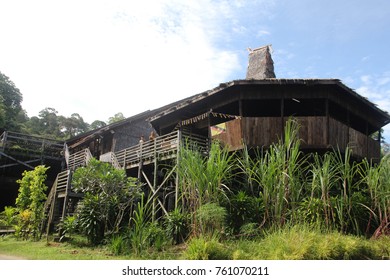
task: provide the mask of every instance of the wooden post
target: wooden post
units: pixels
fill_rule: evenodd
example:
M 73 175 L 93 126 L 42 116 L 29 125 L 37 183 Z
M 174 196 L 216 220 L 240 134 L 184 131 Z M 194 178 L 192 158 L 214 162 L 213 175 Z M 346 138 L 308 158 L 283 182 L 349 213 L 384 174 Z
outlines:
M 208 146 L 207 148 L 209 153 L 210 151 L 212 142 L 211 125 L 211 119 L 210 114 L 211 116 L 212 109 L 210 109 L 207 116 L 208 120 Z
M 72 173 L 70 170 L 68 170 L 66 186 L 65 190 L 65 194 L 63 206 L 62 214 L 61 218 L 63 222 L 67 214 L 67 204 L 69 200 L 70 185 Z
M 177 172 L 176 170 L 175 187 L 175 208 L 176 210 L 178 206 L 179 194 L 179 173 L 180 155 L 180 151 L 182 143 L 182 136 L 181 127 L 179 127 L 177 134 L 177 151 L 176 162 L 176 166 Z
M 326 146 L 328 147 L 330 144 L 330 133 L 329 128 L 330 130 L 329 117 L 329 100 L 327 97 L 325 105 L 326 117 Z
M 143 158 L 142 160 L 143 154 L 142 156 L 143 152 L 143 141 L 141 138 L 140 142 L 139 147 L 140 145 L 139 154 L 139 159 L 138 176 L 138 185 L 140 188 L 141 184 L 141 178 L 143 166 Z
M 157 148 L 156 139 L 154 139 L 154 148 L 153 146 L 154 152 L 154 169 L 153 180 L 153 184 L 152 189 L 153 187 L 153 192 L 156 192 L 157 185 L 158 183 L 158 179 L 157 175 L 158 171 L 158 161 L 157 156 L 158 156 L 157 152 Z M 156 217 L 156 211 L 157 207 L 156 203 L 156 198 L 154 198 L 153 201 L 153 212 L 152 221 L 155 221 Z M 156 196 L 158 195 L 157 193 Z
M 2 148 L 2 151 L 5 151 L 7 144 L 7 140 L 8 132 L 6 131 L 5 130 L 3 134 L 3 138 L 2 140 L 3 144 L 1 148 Z
M 281 125 L 282 123 L 281 130 L 281 138 L 284 142 L 284 129 L 285 125 L 284 118 L 284 111 L 285 105 L 284 94 L 282 95 L 281 104 Z
M 54 214 L 55 204 L 57 197 L 57 190 L 58 178 L 58 174 L 57 177 L 52 187 L 53 188 L 54 188 L 51 205 L 50 206 L 48 217 L 47 226 L 46 231 L 47 239 L 48 241 L 49 231 L 50 233 L 50 228 L 53 218 Z

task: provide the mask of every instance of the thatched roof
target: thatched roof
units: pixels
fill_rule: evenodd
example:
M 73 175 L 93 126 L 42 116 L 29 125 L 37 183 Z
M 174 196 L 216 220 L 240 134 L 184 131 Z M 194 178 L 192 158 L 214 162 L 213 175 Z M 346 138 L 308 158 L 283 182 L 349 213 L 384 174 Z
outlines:
M 226 100 L 228 98 L 226 94 L 227 90 L 233 90 L 233 96 L 235 95 L 240 96 L 240 90 L 234 91 L 234 87 L 242 89 L 252 87 L 258 87 L 257 95 L 267 94 L 266 90 L 259 90 L 262 88 L 275 89 L 279 87 L 292 87 L 301 85 L 312 88 L 328 87 L 327 91 L 323 91 L 328 98 L 339 99 L 345 97 L 350 103 L 353 101 L 366 110 L 366 114 L 369 110 L 371 114 L 376 120 L 376 126 L 382 127 L 390 122 L 390 115 L 365 98 L 356 93 L 355 91 L 345 85 L 339 79 L 286 79 L 264 78 L 266 79 L 235 80 L 225 83 L 221 83 L 219 86 L 207 91 L 200 93 L 166 106 L 164 106 L 168 109 L 162 110 L 157 114 L 147 119 L 155 129 L 172 119 L 179 121 L 185 119 L 198 115 L 205 111 L 209 110 L 212 106 L 211 98 L 216 102 L 215 100 Z M 307 96 L 310 96 L 316 91 L 314 90 Z M 198 111 L 194 111 L 196 106 Z M 320 94 L 319 91 L 316 95 Z
M 274 67 L 272 58 L 270 52 L 270 46 L 269 45 L 255 49 L 249 49 L 249 61 L 246 75 L 246 79 L 256 79 L 275 78 Z

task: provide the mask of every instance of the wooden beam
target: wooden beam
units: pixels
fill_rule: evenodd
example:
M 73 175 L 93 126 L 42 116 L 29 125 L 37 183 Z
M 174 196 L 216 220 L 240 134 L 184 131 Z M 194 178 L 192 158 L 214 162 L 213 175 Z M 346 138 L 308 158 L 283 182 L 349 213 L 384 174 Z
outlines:
M 153 189 L 153 187 L 151 183 L 144 172 L 142 170 L 142 175 L 143 175 L 147 183 L 147 184 L 151 190 L 153 194 L 148 200 L 147 203 L 149 203 L 151 199 L 155 199 L 154 198 L 158 193 L 157 191 Z M 163 204 L 157 196 L 156 200 L 159 204 L 161 207 L 161 208 L 166 215 L 168 215 L 168 211 L 165 208 Z
M 23 165 L 33 170 L 34 168 L 34 167 L 30 165 L 25 162 L 23 162 L 14 158 L 13 157 L 8 155 L 3 152 L 0 151 L 0 155 L 4 156 L 18 163 L 19 164 Z
M 0 168 L 4 168 L 13 167 L 18 165 L 21 163 L 14 163 L 10 164 L 7 164 L 0 166 Z M 35 160 L 31 160 L 24 162 L 28 164 L 30 163 L 37 162 L 41 161 L 41 159 L 33 159 Z

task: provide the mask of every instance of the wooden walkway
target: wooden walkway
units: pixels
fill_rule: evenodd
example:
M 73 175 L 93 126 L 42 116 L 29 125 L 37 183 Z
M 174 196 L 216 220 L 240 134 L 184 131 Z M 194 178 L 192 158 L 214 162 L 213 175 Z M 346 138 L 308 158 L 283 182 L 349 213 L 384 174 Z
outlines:
M 208 147 L 208 140 L 202 136 L 191 134 L 182 133 L 181 131 L 175 131 L 165 135 L 159 136 L 154 139 L 143 142 L 131 147 L 122 150 L 115 153 L 115 163 L 121 168 L 126 169 L 130 169 L 138 167 L 140 163 L 147 164 L 153 163 L 156 159 L 160 161 L 176 158 L 181 145 L 188 141 L 195 144 L 200 150 L 207 151 Z
M 32 156 L 44 156 L 50 158 L 57 159 L 62 157 L 62 150 L 63 152 L 65 142 L 32 135 L 6 131 L 1 134 L 0 139 L 0 150 L 4 152 L 7 151 L 11 151 L 16 154 L 22 154 Z

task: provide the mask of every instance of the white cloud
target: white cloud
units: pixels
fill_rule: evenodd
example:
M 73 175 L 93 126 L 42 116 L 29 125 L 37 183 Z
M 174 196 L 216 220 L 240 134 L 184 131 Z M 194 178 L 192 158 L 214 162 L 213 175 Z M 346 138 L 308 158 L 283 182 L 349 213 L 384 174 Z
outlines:
M 208 0 L 185 2 L 176 0 L 172 1 L 68 1 L 60 2 L 35 0 L 37 1 L 11 1 L 0 6 L 0 26 L 9 26 L 3 33 L 3 38 L 8 38 L 0 46 L 0 55 L 1 71 L 12 79 L 24 95 L 23 106 L 30 115 L 37 115 L 38 111 L 46 107 L 53 107 L 66 116 L 78 111 L 89 123 L 96 119 L 106 120 L 117 112 L 123 112 L 126 117 L 141 111 L 158 107 L 213 87 L 223 81 L 237 69 L 239 64 L 237 54 L 217 47 L 215 41 L 223 39 L 228 33 L 221 24 L 221 18 L 234 18 L 234 9 L 225 1 L 214 1 Z
M 271 32 L 267 30 L 263 29 L 261 31 L 260 29 L 257 33 L 257 37 L 262 37 L 266 36 L 271 35 Z
M 371 84 L 372 77 L 369 75 L 364 75 L 360 77 L 361 81 L 365 84 Z

